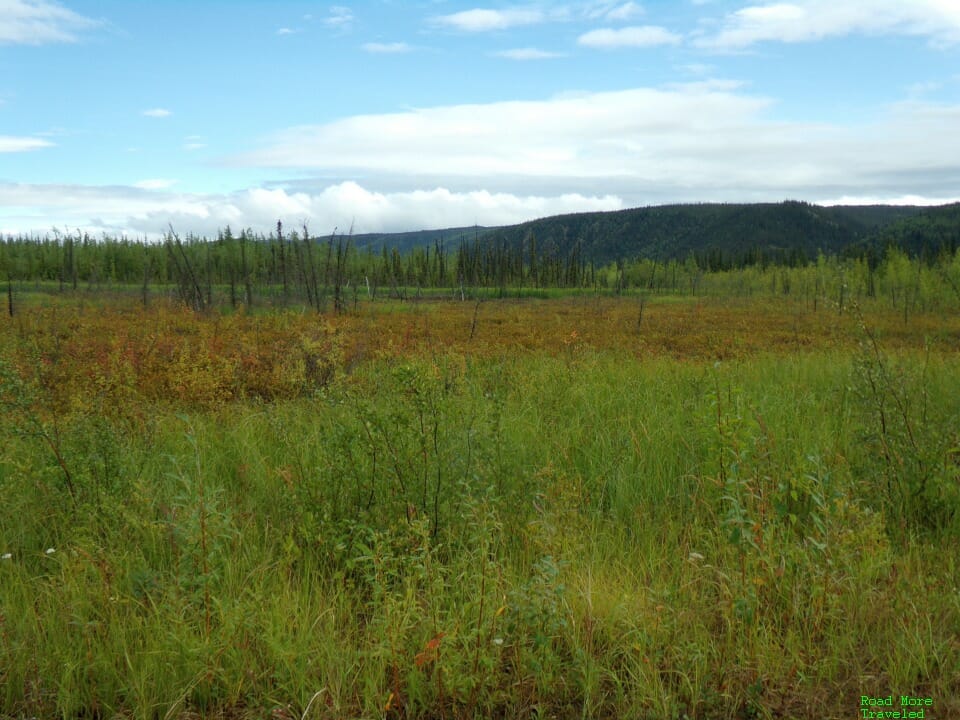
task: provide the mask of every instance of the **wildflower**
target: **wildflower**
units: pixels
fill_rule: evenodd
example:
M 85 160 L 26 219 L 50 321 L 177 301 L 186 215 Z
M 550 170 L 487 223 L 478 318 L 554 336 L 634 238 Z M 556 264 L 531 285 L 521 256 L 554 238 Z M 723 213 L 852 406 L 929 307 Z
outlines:
M 56 552 L 55 548 L 51 547 L 45 551 L 46 556 L 47 555 L 51 555 L 55 553 Z
M 12 559 L 12 553 L 7 552 L 0 556 L 0 559 L 4 560 L 8 560 Z

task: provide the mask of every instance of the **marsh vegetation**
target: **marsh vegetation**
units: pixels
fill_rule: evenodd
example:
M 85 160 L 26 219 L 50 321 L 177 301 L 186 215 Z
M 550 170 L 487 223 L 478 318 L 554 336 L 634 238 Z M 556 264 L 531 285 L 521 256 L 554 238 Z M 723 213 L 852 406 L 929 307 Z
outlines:
M 684 263 L 610 266 L 608 279 L 570 289 L 501 287 L 444 280 L 434 298 L 405 275 L 389 293 L 335 291 L 336 245 L 324 293 L 324 268 L 253 288 L 247 307 L 245 277 L 198 284 L 199 308 L 175 272 L 168 287 L 105 281 L 31 277 L 10 265 L 10 310 L 0 321 L 0 496 L 0 716 L 139 718 L 847 718 L 857 714 L 859 697 L 904 693 L 932 698 L 938 718 L 960 714 L 960 358 L 960 261 L 951 255 L 929 264 L 892 252 L 882 265 L 826 258 L 798 268 L 760 266 L 714 273 Z

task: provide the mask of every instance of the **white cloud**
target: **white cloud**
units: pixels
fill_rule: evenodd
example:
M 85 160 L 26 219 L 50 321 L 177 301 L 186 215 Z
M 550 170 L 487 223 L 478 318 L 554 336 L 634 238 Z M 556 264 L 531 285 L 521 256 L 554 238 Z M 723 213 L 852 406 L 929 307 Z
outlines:
M 960 194 L 935 197 L 916 195 L 888 196 L 864 195 L 847 195 L 839 197 L 825 198 L 817 201 L 818 204 L 829 206 L 840 205 L 878 205 L 882 204 L 895 205 L 929 206 L 960 202 Z
M 300 31 L 286 27 L 283 27 L 276 30 L 276 35 L 280 36 L 291 35 Z
M 147 117 L 160 118 L 165 118 L 170 116 L 173 114 L 170 110 L 162 108 L 155 108 L 151 109 L 145 110 L 140 114 Z
M 699 86 L 672 90 L 641 89 L 558 97 L 541 101 L 519 101 L 435 107 L 397 113 L 348 117 L 324 125 L 295 127 L 276 135 L 267 148 L 232 160 L 236 164 L 272 167 L 318 168 L 340 170 L 487 177 L 508 173 L 523 176 L 619 175 L 629 171 L 628 162 L 641 162 L 663 136 L 687 140 L 736 119 L 742 121 L 769 104 L 766 100 L 735 95 Z M 617 146 L 621 143 L 645 146 L 642 155 L 624 155 Z
M 388 181 L 399 190 L 430 185 L 465 191 L 475 188 L 520 194 L 537 187 L 536 195 L 572 193 L 619 197 L 634 205 L 658 201 L 815 199 L 853 194 L 943 196 L 942 188 L 960 187 L 960 106 L 913 102 L 893 106 L 871 123 L 858 125 L 773 121 L 766 116 L 774 101 L 748 93 L 736 83 L 716 80 L 665 87 L 559 96 L 542 100 L 433 107 L 388 114 L 351 116 L 322 125 L 294 127 L 271 137 L 263 149 L 223 161 L 234 166 L 296 169 L 298 174 L 314 172 L 343 179 L 364 178 L 381 187 Z
M 563 54 L 534 48 L 515 48 L 492 53 L 494 56 L 521 61 L 543 59 L 549 59 L 563 57 Z
M 637 3 L 631 2 L 626 2 L 611 9 L 603 16 L 610 21 L 626 21 L 643 14 L 643 9 Z
M 331 6 L 327 17 L 322 20 L 323 23 L 330 27 L 338 28 L 342 29 L 347 27 L 353 22 L 354 18 L 353 12 L 349 7 L 341 6 Z
M 170 188 L 177 183 L 177 180 L 155 178 L 153 179 L 146 179 L 134 183 L 132 187 L 145 190 L 162 190 Z
M 432 24 L 469 32 L 483 32 L 508 29 L 514 27 L 551 22 L 565 22 L 589 20 L 605 20 L 611 22 L 623 22 L 643 14 L 643 8 L 635 2 L 619 2 L 608 0 L 594 0 L 575 4 L 529 5 L 497 9 L 483 8 L 476 8 L 445 15 L 436 16 L 431 19 Z
M 54 42 L 76 42 L 77 32 L 95 27 L 100 23 L 77 14 L 55 2 L 47 0 L 0 0 L 0 44 L 22 44 L 37 45 Z
M 176 230 L 213 236 L 226 225 L 269 233 L 279 218 L 289 224 L 307 223 L 321 233 L 353 224 L 357 233 L 461 226 L 465 224 L 498 225 L 515 223 L 539 217 L 569 212 L 622 209 L 624 201 L 614 196 L 586 196 L 574 193 L 551 196 L 511 194 L 485 191 L 454 192 L 442 187 L 401 192 L 376 192 L 350 181 L 333 184 L 313 193 L 275 189 L 253 188 L 229 194 L 201 195 L 117 187 L 0 184 L 0 233 L 45 232 L 52 226 L 101 232 L 159 237 L 171 223 Z
M 375 42 L 369 42 L 362 45 L 362 49 L 368 52 L 376 54 L 390 54 L 405 53 L 412 50 L 411 46 L 404 42 L 381 43 Z
M 718 33 L 699 38 L 696 44 L 709 48 L 725 50 L 743 49 L 759 42 L 774 41 L 791 43 L 817 41 L 825 38 L 855 34 L 879 35 L 892 34 L 926 36 L 936 45 L 950 45 L 960 42 L 960 3 L 954 0 L 794 0 L 793 1 L 751 5 L 727 15 Z
M 53 143 L 43 139 L 28 137 L 4 136 L 0 134 L 0 153 L 26 152 L 53 146 Z
M 542 11 L 535 9 L 525 9 L 515 8 L 502 10 L 482 9 L 473 9 L 436 17 L 433 20 L 436 24 L 470 32 L 479 32 L 505 29 L 516 26 L 540 23 L 546 19 Z
M 653 26 L 631 26 L 618 29 L 596 29 L 581 35 L 578 39 L 578 44 L 589 47 L 602 48 L 641 47 L 648 47 L 679 44 L 683 40 L 680 36 L 661 27 Z

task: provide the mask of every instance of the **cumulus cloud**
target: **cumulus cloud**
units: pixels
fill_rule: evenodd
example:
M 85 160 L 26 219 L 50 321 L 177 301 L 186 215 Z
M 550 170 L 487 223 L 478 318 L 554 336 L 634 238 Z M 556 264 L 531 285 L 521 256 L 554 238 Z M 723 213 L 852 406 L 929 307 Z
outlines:
M 28 137 L 6 136 L 0 135 L 0 153 L 25 152 L 54 146 L 52 142 L 38 138 Z
M 404 42 L 381 43 L 377 42 L 369 42 L 363 44 L 361 47 L 364 51 L 376 54 L 392 54 L 405 53 L 412 50 L 411 46 Z
M 170 116 L 173 114 L 170 110 L 162 108 L 155 108 L 151 109 L 145 110 L 140 114 L 147 117 L 160 118 L 165 118 Z
M 949 45 L 960 43 L 960 3 L 952 0 L 845 0 L 793 0 L 795 1 L 749 5 L 726 16 L 718 33 L 699 37 L 695 44 L 703 47 L 724 50 L 743 49 L 759 42 L 772 41 L 793 43 L 814 41 L 826 38 L 854 34 L 879 35 L 893 34 L 927 36 L 937 45 Z
M 746 92 L 734 82 L 708 81 L 664 87 L 555 96 L 544 100 L 432 107 L 388 114 L 346 117 L 326 124 L 291 128 L 269 138 L 262 149 L 222 161 L 233 166 L 295 169 L 299 174 L 314 173 L 343 178 L 390 178 L 398 189 L 422 186 L 426 179 L 443 187 L 483 187 L 493 192 L 549 187 L 556 194 L 577 192 L 622 197 L 629 203 L 684 200 L 818 199 L 856 193 L 898 196 L 912 194 L 942 197 L 942 187 L 960 187 L 960 106 L 915 102 L 894 105 L 871 123 L 863 125 L 773 121 L 768 116 L 773 100 Z
M 56 42 L 76 42 L 78 32 L 96 27 L 99 23 L 78 14 L 57 3 L 46 0 L 0 0 L 0 44 L 22 44 L 37 45 Z
M 655 26 L 631 26 L 618 29 L 596 29 L 583 34 L 578 39 L 578 44 L 589 47 L 602 48 L 641 47 L 648 47 L 680 44 L 682 37 L 661 27 Z
M 549 59 L 563 57 L 563 54 L 534 48 L 517 48 L 493 52 L 494 56 L 515 60 L 524 61 L 528 60 Z
M 622 209 L 623 201 L 615 196 L 586 196 L 574 193 L 553 196 L 512 194 L 482 190 L 456 192 L 440 187 L 399 192 L 377 192 L 347 180 L 311 193 L 281 189 L 253 188 L 230 194 L 202 195 L 123 187 L 87 187 L 83 186 L 0 184 L 0 232 L 46 232 L 53 226 L 101 232 L 158 237 L 172 224 L 175 229 L 211 236 L 227 225 L 269 233 L 279 219 L 296 224 L 305 221 L 320 232 L 354 225 L 356 232 L 375 232 L 459 226 L 475 222 L 484 225 L 510 224 L 553 214 L 583 211 Z
M 498 10 L 478 8 L 436 17 L 432 20 L 435 24 L 469 32 L 480 32 L 505 29 L 516 26 L 534 24 L 541 22 L 545 19 L 544 13 L 537 9 L 522 9 L 518 8 Z

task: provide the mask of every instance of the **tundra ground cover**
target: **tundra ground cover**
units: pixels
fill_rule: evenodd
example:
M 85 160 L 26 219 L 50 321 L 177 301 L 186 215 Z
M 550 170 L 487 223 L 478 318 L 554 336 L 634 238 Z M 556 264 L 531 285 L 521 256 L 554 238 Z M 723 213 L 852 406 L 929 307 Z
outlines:
M 907 694 L 932 698 L 938 718 L 960 714 L 960 571 L 957 566 L 960 523 L 959 318 L 917 313 L 909 320 L 878 305 L 844 311 L 781 300 L 575 298 L 523 301 L 370 303 L 339 317 L 294 311 L 203 315 L 157 301 L 148 308 L 81 297 L 38 301 L 2 321 L 0 515 L 0 713 L 12 717 L 437 718 L 441 717 L 836 718 L 855 716 L 861 695 Z

